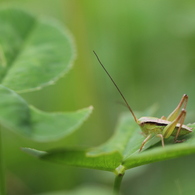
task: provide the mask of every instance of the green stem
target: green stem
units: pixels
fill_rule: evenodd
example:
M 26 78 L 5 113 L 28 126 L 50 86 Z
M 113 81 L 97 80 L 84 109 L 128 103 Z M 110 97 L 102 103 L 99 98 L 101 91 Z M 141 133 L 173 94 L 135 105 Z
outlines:
M 120 188 L 123 176 L 125 175 L 123 174 L 118 174 L 120 175 L 116 175 L 114 183 L 114 195 L 119 195 L 120 191 Z
M 114 195 L 119 195 L 120 194 L 120 190 L 121 184 L 125 171 L 125 167 L 123 165 L 119 165 L 119 167 L 117 167 L 115 171 L 116 177 L 115 176 L 114 186 L 113 191 L 114 189 Z
M 3 154 L 3 147 L 1 133 L 1 126 L 0 128 L 0 195 L 6 195 L 5 188 L 5 178 L 4 169 Z

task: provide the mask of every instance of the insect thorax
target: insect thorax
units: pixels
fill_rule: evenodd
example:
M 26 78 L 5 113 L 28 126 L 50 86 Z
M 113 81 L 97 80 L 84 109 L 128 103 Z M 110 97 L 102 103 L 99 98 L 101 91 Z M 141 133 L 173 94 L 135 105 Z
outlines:
M 166 125 L 158 125 L 154 123 L 148 122 L 144 122 L 146 123 L 141 123 L 140 125 L 141 129 L 145 135 L 154 134 L 162 134 L 163 130 L 164 129 Z

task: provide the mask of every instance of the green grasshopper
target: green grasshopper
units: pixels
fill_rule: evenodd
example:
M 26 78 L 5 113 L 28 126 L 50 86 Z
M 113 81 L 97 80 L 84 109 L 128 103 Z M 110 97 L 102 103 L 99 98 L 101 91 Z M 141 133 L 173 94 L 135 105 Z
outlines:
M 132 115 L 135 121 L 140 127 L 142 131 L 144 136 L 146 137 L 142 143 L 140 147 L 139 151 L 141 151 L 148 140 L 154 136 L 160 137 L 163 148 L 164 146 L 164 138 L 169 138 L 170 136 L 174 136 L 174 142 L 177 143 L 183 142 L 185 140 L 178 140 L 178 137 L 184 135 L 188 134 L 192 132 L 191 128 L 183 124 L 186 116 L 186 107 L 188 99 L 188 95 L 184 94 L 175 110 L 166 118 L 167 117 L 163 116 L 160 119 L 155 117 L 142 117 L 139 119 L 136 117 L 133 111 L 129 105 L 126 99 L 117 85 L 100 60 L 97 54 L 93 51 L 97 59 L 104 70 L 109 77 L 112 82 L 115 86 L 125 103 Z

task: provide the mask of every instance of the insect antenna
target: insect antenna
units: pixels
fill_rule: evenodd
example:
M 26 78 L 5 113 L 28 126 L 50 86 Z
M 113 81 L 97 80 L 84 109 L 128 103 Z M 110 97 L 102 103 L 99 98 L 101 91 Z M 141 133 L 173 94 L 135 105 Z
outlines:
M 138 120 L 135 115 L 133 111 L 128 103 L 126 99 L 117 85 L 107 70 L 100 60 L 98 56 L 94 50 L 93 52 L 95 55 L 98 61 L 106 73 L 109 77 L 112 82 L 118 91 L 125 103 L 132 115 L 136 123 L 138 123 Z

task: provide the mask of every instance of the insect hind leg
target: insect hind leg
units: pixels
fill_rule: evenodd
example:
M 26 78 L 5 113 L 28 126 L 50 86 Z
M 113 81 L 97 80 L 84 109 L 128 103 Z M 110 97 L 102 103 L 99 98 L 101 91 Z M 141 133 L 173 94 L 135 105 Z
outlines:
M 174 140 L 175 140 L 176 143 L 178 141 L 176 141 L 180 133 L 182 127 L 186 114 L 185 108 L 184 110 L 183 108 L 177 118 L 165 127 L 163 131 L 163 137 L 166 138 L 170 137 L 170 136 L 173 132 L 177 124 L 180 122 L 179 128 L 178 129 Z
M 183 108 L 185 111 L 187 104 L 188 100 L 188 96 L 185 94 L 184 94 L 181 99 L 178 105 L 172 113 L 168 116 L 166 120 L 171 121 L 173 121 L 177 118 L 181 111 L 179 111 Z
M 186 111 L 183 109 L 182 108 L 181 115 L 181 116 L 179 120 L 180 125 L 175 136 L 174 141 L 177 143 L 183 142 L 183 140 L 177 140 L 177 139 L 179 135 L 183 124 L 186 116 Z

